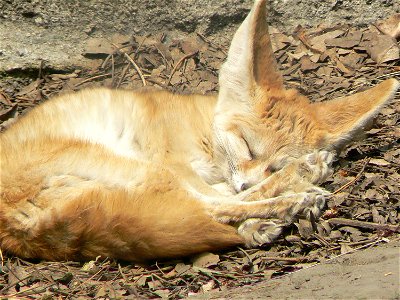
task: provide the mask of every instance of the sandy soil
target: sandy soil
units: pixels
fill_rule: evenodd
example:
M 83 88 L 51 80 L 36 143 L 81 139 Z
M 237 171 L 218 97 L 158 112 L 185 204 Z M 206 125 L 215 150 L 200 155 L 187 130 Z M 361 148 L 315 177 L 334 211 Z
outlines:
M 398 240 L 381 246 L 360 251 L 342 256 L 308 269 L 304 269 L 283 277 L 274 279 L 254 285 L 230 290 L 213 294 L 206 294 L 201 297 L 189 297 L 192 299 L 400 299 L 399 274 L 400 241 Z

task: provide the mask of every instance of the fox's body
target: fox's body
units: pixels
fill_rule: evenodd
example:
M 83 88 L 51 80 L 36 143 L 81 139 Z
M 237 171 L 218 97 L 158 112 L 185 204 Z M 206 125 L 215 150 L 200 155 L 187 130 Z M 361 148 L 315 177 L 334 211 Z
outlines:
M 314 186 L 329 174 L 330 155 L 326 152 L 340 146 L 357 132 L 393 94 L 398 86 L 397 80 L 389 80 L 367 92 L 325 103 L 312 104 L 294 91 L 284 89 L 280 75 L 276 70 L 264 17 L 264 1 L 257 1 L 251 13 L 235 35 L 227 60 L 221 71 L 219 96 L 177 95 L 162 91 L 143 92 L 103 89 L 91 89 L 60 96 L 37 107 L 1 134 L 0 248 L 20 256 L 50 259 L 83 259 L 100 255 L 135 261 L 187 255 L 242 244 L 253 245 L 270 241 L 279 234 L 281 225 L 267 220 L 274 217 L 288 223 L 298 214 L 319 213 L 324 203 L 324 191 Z

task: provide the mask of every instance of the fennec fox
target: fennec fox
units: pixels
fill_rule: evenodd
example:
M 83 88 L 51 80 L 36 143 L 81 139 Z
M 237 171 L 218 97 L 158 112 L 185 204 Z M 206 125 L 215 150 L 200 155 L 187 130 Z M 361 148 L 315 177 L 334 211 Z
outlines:
M 393 95 L 399 85 L 396 80 L 390 79 L 367 91 L 332 101 L 313 104 L 293 90 L 286 90 L 277 68 L 265 19 L 265 0 L 258 0 L 234 36 L 227 59 L 220 72 L 220 91 L 218 97 L 193 95 L 189 96 L 176 95 L 164 91 L 150 92 L 134 92 L 125 90 L 91 89 L 57 97 L 35 108 L 1 134 L 0 249 L 22 257 L 54 260 L 94 258 L 98 255 L 136 261 L 189 255 L 197 252 L 215 250 L 241 244 L 254 245 L 270 242 L 280 233 L 281 226 L 299 215 L 319 215 L 324 205 L 326 192 L 315 186 L 330 173 L 331 151 L 350 141 Z

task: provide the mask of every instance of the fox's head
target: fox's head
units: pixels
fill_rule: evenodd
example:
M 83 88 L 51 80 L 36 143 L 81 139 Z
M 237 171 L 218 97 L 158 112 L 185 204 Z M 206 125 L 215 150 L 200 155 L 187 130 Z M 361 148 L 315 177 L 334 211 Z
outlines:
M 220 71 L 220 90 L 215 114 L 214 125 L 216 152 L 219 163 L 224 169 L 224 175 L 237 192 L 249 188 L 283 167 L 289 160 L 317 150 L 332 150 L 340 148 L 355 137 L 374 116 L 383 105 L 392 98 L 400 83 L 394 79 L 389 79 L 366 91 L 326 102 L 312 103 L 305 97 L 294 90 L 288 90 L 284 88 L 282 77 L 278 70 L 273 51 L 266 21 L 265 0 L 256 0 L 252 10 L 234 35 L 227 58 Z

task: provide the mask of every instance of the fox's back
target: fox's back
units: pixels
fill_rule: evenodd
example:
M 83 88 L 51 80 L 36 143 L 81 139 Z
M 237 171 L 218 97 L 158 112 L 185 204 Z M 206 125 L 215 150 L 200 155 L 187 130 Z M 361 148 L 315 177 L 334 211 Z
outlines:
M 168 153 L 174 153 L 174 149 L 180 151 L 187 149 L 181 148 L 197 135 L 208 135 L 210 128 L 215 101 L 214 97 L 200 96 L 187 96 L 175 95 L 165 91 L 146 92 L 134 92 L 126 90 L 114 90 L 102 88 L 98 88 L 62 95 L 34 109 L 2 135 L 2 144 L 7 143 L 7 147 L 13 146 L 17 147 L 33 140 L 52 139 L 78 140 L 101 145 L 120 155 L 137 159 L 150 159 L 154 161 L 159 156 Z

